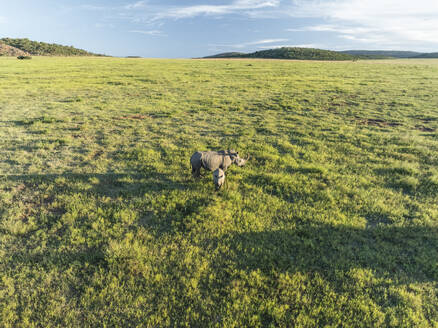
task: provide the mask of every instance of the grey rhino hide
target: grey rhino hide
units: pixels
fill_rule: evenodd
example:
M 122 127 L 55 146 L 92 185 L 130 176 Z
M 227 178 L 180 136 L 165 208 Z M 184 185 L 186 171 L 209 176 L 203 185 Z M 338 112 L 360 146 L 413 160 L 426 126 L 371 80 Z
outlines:
M 205 169 L 210 171 L 214 171 L 219 168 L 226 172 L 229 166 L 233 163 L 235 156 L 238 156 L 237 153 L 230 153 L 230 151 L 196 151 L 192 156 L 190 160 L 192 168 L 192 174 L 195 176 L 199 176 L 201 167 Z

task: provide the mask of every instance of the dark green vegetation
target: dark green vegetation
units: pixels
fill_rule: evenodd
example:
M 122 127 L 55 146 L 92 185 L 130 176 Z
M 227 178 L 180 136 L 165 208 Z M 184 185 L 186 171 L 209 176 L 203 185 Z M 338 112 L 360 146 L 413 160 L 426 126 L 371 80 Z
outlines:
M 18 56 L 17 59 L 22 60 L 29 60 L 33 58 L 30 56 L 26 56 L 20 55 L 22 56 Z
M 203 58 L 240 58 L 246 55 L 245 53 L 239 52 L 224 52 L 226 53 L 215 54 L 217 55 L 207 56 Z
M 29 54 L 37 56 L 96 56 L 96 54 L 91 53 L 84 50 L 75 48 L 72 46 L 64 46 L 62 45 L 45 43 L 45 42 L 32 41 L 26 38 L 19 38 L 15 39 L 11 38 L 0 38 L 0 43 L 11 46 Z
M 387 57 L 394 58 L 414 58 L 420 55 L 422 55 L 422 53 L 410 51 L 398 51 L 376 50 L 348 50 L 346 51 L 342 51 L 340 52 L 345 53 L 356 56 L 374 58 L 378 57 L 383 58 Z
M 259 51 L 249 54 L 248 54 L 243 57 L 254 58 L 261 58 L 284 59 L 313 60 L 352 60 L 356 57 L 347 54 L 343 54 L 338 52 L 326 50 L 317 49 L 309 48 L 296 48 L 284 47 L 282 48 Z
M 415 56 L 415 58 L 438 58 L 438 52 L 433 52 L 435 53 L 426 53 Z
M 0 323 L 5 327 L 130 327 L 137 326 L 152 327 L 294 327 L 436 327 L 438 323 L 438 106 L 438 60 L 407 60 L 344 62 L 303 62 L 248 60 L 139 60 L 108 58 L 36 58 L 22 63 L 14 58 L 0 58 Z M 251 162 L 244 168 L 233 167 L 227 171 L 228 188 L 215 194 L 210 173 L 197 182 L 190 178 L 189 157 L 195 150 L 229 148 L 239 149 L 242 155 L 252 154 Z
M 412 58 L 438 58 L 438 53 L 422 53 L 410 51 L 384 51 L 354 50 L 341 51 L 339 52 L 319 49 L 305 48 L 284 47 L 274 49 L 252 52 L 254 53 L 229 52 L 205 57 L 203 58 L 252 58 L 275 59 L 317 60 L 347 60 L 370 59 Z
M 333 51 L 309 48 L 287 47 L 258 51 L 251 53 L 246 54 L 246 53 L 233 52 L 229 53 L 224 53 L 212 56 L 204 57 L 207 58 L 252 58 L 275 59 L 285 59 L 308 60 L 353 60 L 359 58 L 348 54 Z

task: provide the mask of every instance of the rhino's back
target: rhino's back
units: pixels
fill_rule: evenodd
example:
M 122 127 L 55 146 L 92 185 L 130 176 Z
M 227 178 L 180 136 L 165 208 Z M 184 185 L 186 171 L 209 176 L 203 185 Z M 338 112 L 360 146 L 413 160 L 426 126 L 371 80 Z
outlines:
M 206 152 L 202 152 L 202 163 L 204 168 L 213 171 L 219 168 L 222 164 L 224 155 L 219 152 L 215 151 L 208 151 Z

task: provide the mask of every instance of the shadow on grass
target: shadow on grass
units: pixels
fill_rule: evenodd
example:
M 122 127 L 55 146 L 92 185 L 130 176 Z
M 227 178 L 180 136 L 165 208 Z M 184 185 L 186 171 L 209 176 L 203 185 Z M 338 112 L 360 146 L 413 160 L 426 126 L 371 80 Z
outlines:
M 9 244 L 8 256 L 0 267 L 12 270 L 17 267 L 30 267 L 48 270 L 55 267 L 63 270 L 73 267 L 88 274 L 84 278 L 84 282 L 91 278 L 93 273 L 108 265 L 105 255 L 105 251 L 109 236 L 115 236 L 133 228 L 123 223 L 115 214 L 119 213 L 119 200 L 143 195 L 148 192 L 155 193 L 186 189 L 187 185 L 181 182 L 172 181 L 172 177 L 148 167 L 144 173 L 124 173 L 82 174 L 67 173 L 57 174 L 33 174 L 0 176 L 0 183 L 4 183 L 18 190 L 13 197 L 16 202 L 21 203 L 23 208 L 33 208 L 32 215 L 38 223 L 37 229 L 32 228 L 24 233 L 16 233 L 0 227 L 0 236 L 9 234 Z M 75 214 L 74 219 L 61 219 L 66 212 L 62 201 L 57 206 L 55 195 L 80 193 L 91 197 L 95 196 L 113 198 L 115 202 L 106 203 L 105 201 L 98 205 L 102 210 L 101 215 L 108 224 L 105 229 L 97 229 L 92 227 L 93 223 L 102 222 L 96 213 Z M 39 192 L 49 187 L 53 188 L 49 199 L 42 199 Z M 163 223 L 157 220 L 144 223 L 159 231 Z M 28 214 L 24 209 L 16 221 L 28 222 Z M 0 202 L 0 215 L 2 219 L 5 211 Z M 188 209 L 178 209 L 186 216 Z M 40 246 L 43 241 L 45 247 Z
M 326 189 L 319 184 L 328 180 L 320 174 L 318 169 L 309 169 L 304 168 L 300 169 L 287 169 L 291 173 L 301 173 L 304 175 L 308 175 L 310 178 L 306 186 L 300 186 L 292 184 L 288 181 L 282 181 L 282 178 L 274 174 L 267 174 L 263 173 L 250 175 L 247 179 L 249 183 L 255 186 L 262 186 L 265 192 L 280 198 L 288 202 L 293 203 L 299 201 L 305 201 L 310 203 L 317 202 L 329 202 L 330 200 L 325 190 Z
M 376 173 L 384 177 L 386 187 L 401 191 L 407 194 L 414 194 L 431 197 L 438 195 L 438 185 L 426 175 L 419 175 L 414 173 L 408 169 L 404 168 L 397 167 L 395 168 L 385 168 L 377 169 Z
M 182 190 L 188 187 L 181 183 L 174 181 L 166 174 L 149 170 L 147 174 L 131 173 L 101 173 L 80 174 L 72 173 L 50 174 L 40 174 L 10 175 L 0 176 L 0 180 L 7 180 L 25 184 L 26 186 L 37 187 L 42 184 L 50 184 L 55 186 L 55 193 L 81 192 L 110 197 L 127 196 L 136 196 L 144 194 L 146 192 L 157 192 L 173 190 Z
M 33 207 L 34 211 L 40 212 L 42 208 L 51 215 L 50 224 L 45 228 L 50 230 L 51 225 L 55 224 L 61 216 L 66 212 L 63 204 L 58 208 L 49 205 L 55 200 L 55 195 L 81 194 L 90 197 L 107 197 L 117 202 L 121 200 L 142 199 L 148 194 L 159 197 L 156 212 L 152 211 L 148 199 L 137 209 L 139 217 L 137 224 L 146 227 L 157 234 L 160 234 L 173 231 L 174 229 L 186 231 L 189 227 L 192 219 L 201 208 L 207 206 L 212 200 L 209 194 L 191 195 L 187 196 L 186 192 L 202 182 L 191 179 L 177 181 L 170 175 L 156 171 L 153 167 L 146 166 L 142 168 L 142 173 L 135 172 L 131 173 L 75 174 L 76 173 L 10 175 L 0 176 L 0 182 L 11 182 L 22 190 L 15 197 L 27 207 Z M 47 199 L 33 198 L 33 192 L 51 187 L 51 196 Z M 102 206 L 116 206 L 102 204 Z
M 49 249 L 44 252 L 30 252 L 25 248 L 16 250 L 13 255 L 13 263 L 28 266 L 34 266 L 38 265 L 48 269 L 54 266 L 62 268 L 70 267 L 72 264 L 79 265 L 77 264 L 84 265 L 84 264 L 105 267 L 107 266 L 104 252 L 101 248 L 93 247 L 83 247 L 82 249 L 68 250 L 60 250 L 55 248 Z
M 283 230 L 229 234 L 217 239 L 208 240 L 208 248 L 214 249 L 219 244 L 227 244 L 230 251 L 226 254 L 221 254 L 212 262 L 219 266 L 227 266 L 231 263 L 238 268 L 244 270 L 260 270 L 268 274 L 274 271 L 294 273 L 296 272 L 317 273 L 332 281 L 336 281 L 336 276 L 341 272 L 345 273 L 354 268 L 371 269 L 377 276 L 393 279 L 399 282 L 426 281 L 438 281 L 438 229 L 434 227 L 400 227 L 382 226 L 365 229 L 325 224 L 313 225 L 305 224 L 294 230 Z

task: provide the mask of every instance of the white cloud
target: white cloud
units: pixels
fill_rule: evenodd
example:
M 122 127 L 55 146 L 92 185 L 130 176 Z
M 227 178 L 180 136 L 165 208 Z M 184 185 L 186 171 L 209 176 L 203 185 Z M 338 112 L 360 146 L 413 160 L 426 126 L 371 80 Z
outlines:
M 317 44 L 313 44 L 312 43 L 308 44 L 296 44 L 292 45 L 288 44 L 282 44 L 266 46 L 260 46 L 257 48 L 262 49 L 273 49 L 287 47 L 307 48 L 325 48 L 322 46 Z
M 165 36 L 166 34 L 159 30 L 131 30 L 130 33 L 137 33 L 146 35 L 155 36 Z
M 126 5 L 124 8 L 129 10 L 134 9 L 144 8 L 146 4 L 147 1 L 137 1 L 137 2 L 130 4 Z
M 271 18 L 276 17 L 275 11 L 280 9 L 280 4 L 282 0 L 228 0 L 223 4 L 216 5 L 206 4 L 192 5 L 192 6 L 160 4 L 158 1 L 141 0 L 132 2 L 125 5 L 114 6 L 112 5 L 79 5 L 78 8 L 85 10 L 106 12 L 105 19 L 121 20 L 128 20 L 137 24 L 145 24 L 150 27 L 163 25 L 166 20 L 172 19 L 175 20 L 187 18 L 192 18 L 200 16 L 209 16 L 220 17 L 231 14 L 254 18 L 269 17 Z
M 292 32 L 308 31 L 337 33 L 343 39 L 365 43 L 376 43 L 376 45 L 399 45 L 416 44 L 420 46 L 426 43 L 438 45 L 438 0 L 418 0 L 414 1 L 392 0 L 328 0 L 324 1 L 316 0 L 294 0 L 294 9 L 289 12 L 292 17 L 302 17 L 323 18 L 330 23 L 326 25 L 307 26 L 301 29 L 288 29 Z
M 203 15 L 220 15 L 238 13 L 248 14 L 252 11 L 256 9 L 269 8 L 276 7 L 280 4 L 280 0 L 236 0 L 227 5 L 197 5 L 191 6 L 170 8 L 161 12 L 156 14 L 153 19 L 155 20 L 167 18 L 172 18 L 177 19 L 188 18 Z
M 262 39 L 264 40 L 260 40 L 247 42 L 236 44 L 210 44 L 211 49 L 216 49 L 214 50 L 230 48 L 235 49 L 241 49 L 246 48 L 252 46 L 260 45 L 264 45 L 272 43 L 283 42 L 288 41 L 288 39 Z M 271 46 L 266 47 L 271 49 Z
M 263 39 L 265 40 L 261 40 L 250 42 L 248 42 L 244 45 L 255 45 L 266 44 L 280 42 L 288 41 L 288 39 Z
M 314 26 L 309 26 L 301 28 L 287 29 L 286 30 L 286 31 L 295 32 L 312 31 L 310 32 L 335 32 L 347 34 L 364 33 L 378 31 L 374 28 L 354 27 L 350 27 L 348 28 L 344 26 L 328 25 L 316 25 Z

